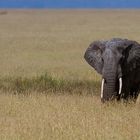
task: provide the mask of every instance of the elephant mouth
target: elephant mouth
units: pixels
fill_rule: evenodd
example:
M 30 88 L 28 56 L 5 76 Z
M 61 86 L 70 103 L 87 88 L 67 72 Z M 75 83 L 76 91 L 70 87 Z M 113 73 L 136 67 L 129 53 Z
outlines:
M 105 99 L 104 98 L 104 89 L 105 79 L 103 77 L 101 85 L 101 100 Z M 122 77 L 121 77 L 118 79 L 119 83 L 117 93 L 119 96 L 121 94 L 122 90 Z M 108 100 L 109 100 L 109 99 L 108 98 Z

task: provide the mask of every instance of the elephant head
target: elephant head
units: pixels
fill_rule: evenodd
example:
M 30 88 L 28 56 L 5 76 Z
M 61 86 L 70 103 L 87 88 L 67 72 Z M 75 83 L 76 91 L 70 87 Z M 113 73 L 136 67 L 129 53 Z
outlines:
M 135 81 L 134 77 L 130 76 L 132 72 L 133 74 L 138 69 L 140 62 L 140 46 L 137 42 L 125 39 L 115 38 L 112 39 L 107 41 L 95 41 L 92 43 L 90 45 L 87 49 L 84 56 L 85 59 L 88 63 L 90 65 L 100 74 L 102 75 L 101 94 L 101 100 L 102 102 L 114 99 L 115 98 L 119 98 L 122 93 L 127 91 L 127 87 L 125 82 L 130 82 L 129 80 L 133 79 L 132 82 Z

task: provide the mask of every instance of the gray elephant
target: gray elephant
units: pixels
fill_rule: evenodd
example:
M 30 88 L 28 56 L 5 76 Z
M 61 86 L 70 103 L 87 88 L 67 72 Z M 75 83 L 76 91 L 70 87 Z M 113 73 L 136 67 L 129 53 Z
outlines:
M 132 41 L 127 39 L 113 38 L 113 39 L 106 41 L 95 41 L 92 43 L 90 45 L 87 49 L 84 56 L 85 59 L 88 63 L 90 65 L 100 74 L 102 75 L 101 94 L 101 101 L 103 102 L 115 99 L 120 100 L 121 98 L 126 100 L 126 101 L 131 98 L 132 99 L 136 100 L 138 96 L 138 92 L 140 88 L 140 45 L 136 41 Z

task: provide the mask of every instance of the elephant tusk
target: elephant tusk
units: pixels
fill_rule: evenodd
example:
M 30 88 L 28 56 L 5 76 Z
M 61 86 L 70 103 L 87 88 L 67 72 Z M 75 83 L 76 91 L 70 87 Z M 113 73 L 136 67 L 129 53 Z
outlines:
M 119 78 L 119 94 L 121 94 L 122 88 L 122 78 Z
M 101 92 L 101 100 L 103 98 L 103 94 L 104 82 L 106 80 L 102 79 Z

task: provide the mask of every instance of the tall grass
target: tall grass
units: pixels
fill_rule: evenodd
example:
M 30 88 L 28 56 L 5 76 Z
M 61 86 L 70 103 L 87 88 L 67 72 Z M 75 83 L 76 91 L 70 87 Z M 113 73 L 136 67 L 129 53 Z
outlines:
M 5 77 L 0 79 L 0 89 L 6 91 L 14 91 L 17 93 L 24 93 L 28 91 L 38 91 L 42 92 L 63 93 L 69 93 L 74 94 L 72 93 L 79 94 L 92 94 L 96 93 L 96 92 L 99 88 L 100 83 L 93 80 L 89 81 L 89 80 L 67 79 L 58 78 L 54 77 L 47 73 L 44 74 L 40 76 L 32 77 L 26 78 L 28 77 L 9 77 L 5 78 Z
M 101 104 L 99 99 L 95 96 L 73 95 L 68 94 L 66 95 L 50 94 L 44 95 L 32 91 L 32 93 L 30 96 L 12 95 L 0 93 L 0 139 L 5 140 L 67 140 L 121 140 L 140 140 L 139 128 L 140 124 L 139 118 L 140 114 L 139 107 L 140 109 L 140 103 L 134 104 L 129 104 L 125 105 L 121 103 L 111 103 L 107 105 Z

